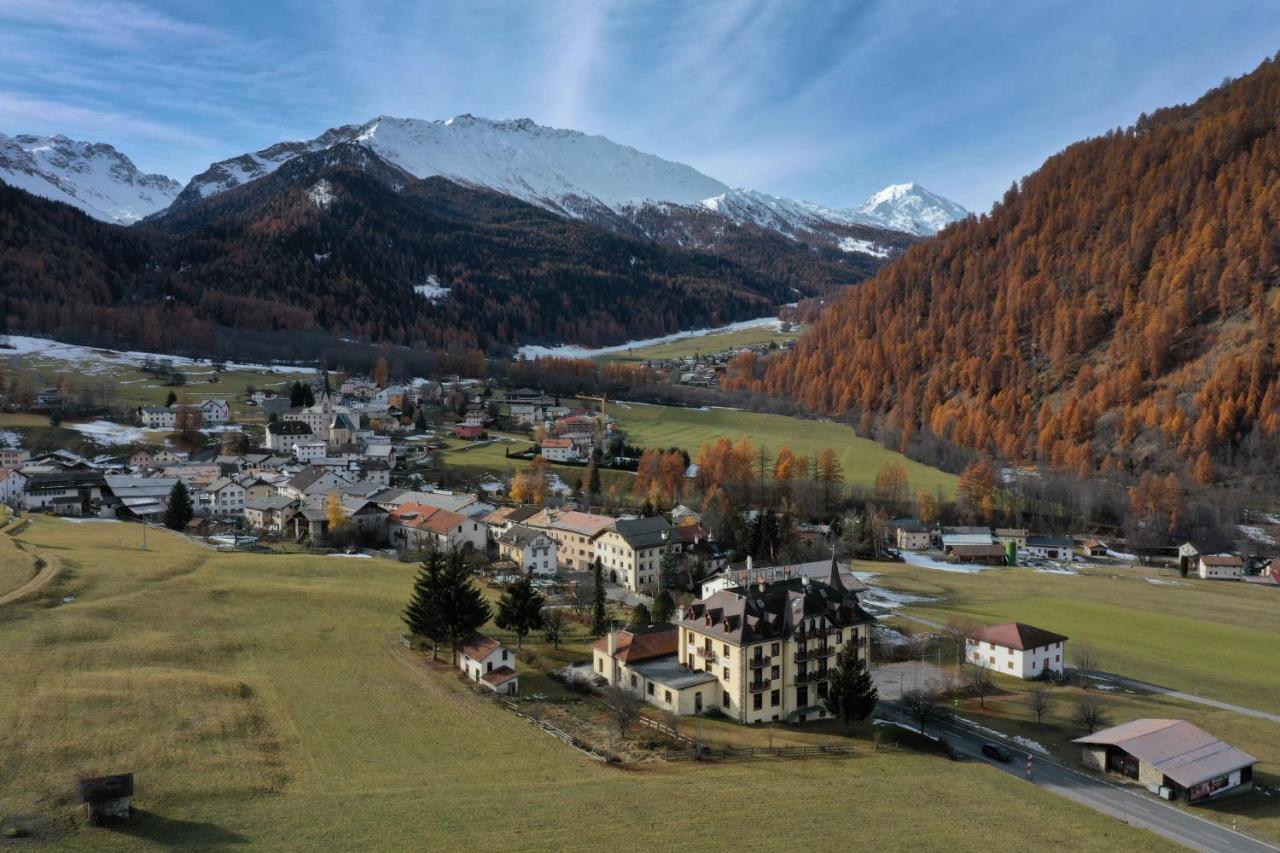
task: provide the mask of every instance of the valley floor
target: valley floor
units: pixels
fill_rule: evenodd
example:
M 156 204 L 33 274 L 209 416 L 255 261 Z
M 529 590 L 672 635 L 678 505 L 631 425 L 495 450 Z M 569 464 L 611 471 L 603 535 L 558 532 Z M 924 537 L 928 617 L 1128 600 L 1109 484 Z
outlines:
M 398 613 L 408 595 L 414 566 L 387 561 L 214 553 L 165 534 L 149 536 L 150 551 L 139 553 L 139 528 L 124 524 L 73 524 L 40 517 L 16 539 L 26 550 L 62 556 L 65 569 L 39 597 L 0 608 L 0 822 L 27 829 L 43 848 L 140 850 L 174 846 L 391 850 L 517 847 L 525 849 L 765 849 L 782 836 L 799 849 L 863 847 L 963 850 L 1066 848 L 1075 850 L 1168 849 L 1168 843 L 987 768 L 904 752 L 873 753 L 866 742 L 855 758 L 694 765 L 659 762 L 622 769 L 599 765 L 421 663 L 398 644 Z M 138 818 L 122 831 L 89 829 L 72 794 L 78 774 L 136 772 Z

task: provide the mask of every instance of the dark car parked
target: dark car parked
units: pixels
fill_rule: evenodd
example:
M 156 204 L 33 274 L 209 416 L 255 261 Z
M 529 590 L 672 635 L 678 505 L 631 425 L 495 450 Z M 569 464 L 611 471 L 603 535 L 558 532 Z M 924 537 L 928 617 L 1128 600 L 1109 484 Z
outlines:
M 983 755 L 1003 763 L 1010 763 L 1013 759 L 1012 753 L 1006 748 L 1000 745 L 993 743 L 985 743 L 981 748 Z

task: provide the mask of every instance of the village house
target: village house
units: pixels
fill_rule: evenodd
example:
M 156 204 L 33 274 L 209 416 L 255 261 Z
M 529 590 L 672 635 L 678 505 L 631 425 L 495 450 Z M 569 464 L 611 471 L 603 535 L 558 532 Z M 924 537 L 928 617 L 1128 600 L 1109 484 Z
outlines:
M 669 514 L 672 523 L 677 526 L 692 525 L 701 525 L 701 514 L 682 504 L 675 507 Z
M 663 623 L 627 630 L 611 629 L 606 636 L 593 643 L 593 672 L 606 681 L 609 686 L 624 688 L 657 707 L 683 715 L 699 714 L 713 706 L 718 697 L 718 681 L 714 675 L 702 669 L 692 669 L 682 664 L 678 656 L 679 630 L 673 624 Z
M 543 458 L 549 462 L 558 463 L 572 462 L 577 459 L 572 440 L 565 438 L 549 438 L 541 441 L 541 450 Z
M 941 531 L 942 546 L 944 554 L 950 555 L 957 546 L 986 546 L 997 544 L 989 529 L 984 527 L 944 527 Z M 1002 556 L 1005 551 L 997 545 Z
M 100 505 L 104 495 L 105 481 L 101 473 L 94 471 L 62 471 L 30 474 L 28 478 L 24 497 L 25 509 L 29 511 L 50 511 L 58 515 L 77 517 L 92 515 L 96 505 Z
M 589 571 L 596 555 L 594 544 L 597 536 L 614 524 L 615 518 L 577 511 L 564 511 L 552 509 L 543 509 L 523 521 L 526 526 L 543 530 L 557 543 L 557 561 L 559 566 L 570 571 Z
M 1243 559 L 1238 556 L 1226 554 L 1201 555 L 1196 563 L 1198 576 L 1202 579 L 1239 580 L 1244 577 L 1245 565 Z
M 1072 740 L 1082 746 L 1082 764 L 1092 770 L 1118 775 L 1138 782 L 1162 798 L 1190 804 L 1201 803 L 1249 791 L 1254 787 L 1253 768 L 1257 760 L 1183 720 L 1163 719 L 1138 719 Z
M 806 576 L 722 590 L 679 610 L 675 622 L 679 629 L 677 653 L 685 668 L 711 673 L 719 681 L 711 698 L 726 715 L 743 723 L 776 720 L 799 722 L 826 717 L 825 699 L 832 665 L 845 645 L 853 642 L 864 665 L 869 659 L 869 635 L 874 618 L 861 608 L 856 591 L 845 589 L 833 558 L 826 581 L 814 581 Z
M 230 408 L 226 399 L 206 399 L 199 404 L 204 425 L 221 425 L 230 422 Z
M 814 581 L 829 579 L 832 561 L 826 560 L 768 566 L 756 566 L 749 554 L 744 563 L 735 564 L 704 578 L 700 586 L 701 597 L 705 599 L 722 590 L 758 585 L 762 581 L 769 583 L 777 581 L 804 578 Z M 863 593 L 869 588 L 856 577 L 847 565 L 836 561 L 835 565 L 844 589 L 850 592 Z
M 335 491 L 350 483 L 350 479 L 330 469 L 317 466 L 308 466 L 297 473 L 279 488 L 280 493 L 302 501 L 313 495 L 326 495 L 330 492 Z
M 1011 541 L 1019 551 L 1026 548 L 1028 544 L 1028 535 L 1026 529 L 1018 528 L 997 528 L 995 531 L 995 539 L 1003 545 L 1008 545 Z
M 28 477 L 16 468 L 0 468 L 0 502 L 11 503 L 19 501 L 25 493 Z
M 458 424 L 454 427 L 454 433 L 457 438 L 465 440 L 478 440 L 484 437 L 485 434 L 483 426 L 462 423 Z
M 534 574 L 553 577 L 557 572 L 556 544 L 545 532 L 513 523 L 497 540 L 500 559 L 508 560 L 524 574 Z
M 221 477 L 208 485 L 203 492 L 203 507 L 206 513 L 216 518 L 233 518 L 243 516 L 245 507 L 246 493 L 244 487 L 236 481 L 226 477 Z
M 1068 638 L 1053 632 L 1016 622 L 987 626 L 976 631 L 966 639 L 966 658 L 974 665 L 1023 679 L 1033 679 L 1048 676 L 1061 676 L 1065 670 L 1065 643 Z
M 515 668 L 515 656 L 512 651 L 497 641 L 479 634 L 473 634 L 461 647 L 458 659 L 458 667 L 469 680 L 487 687 L 497 693 L 505 695 L 518 695 L 518 674 Z
M 325 442 L 311 440 L 295 442 L 290 448 L 290 452 L 297 461 L 306 465 L 310 465 L 327 458 L 328 447 Z
M 21 468 L 30 458 L 29 451 L 19 448 L 0 446 L 0 468 L 10 469 Z
M 890 526 L 895 547 L 899 550 L 924 551 L 930 548 L 932 541 L 932 535 L 930 529 L 914 518 L 892 519 Z
M 273 495 L 264 497 L 251 497 L 246 500 L 244 514 L 246 521 L 252 528 L 271 533 L 279 533 L 284 531 L 288 519 L 297 510 L 299 503 L 297 499 L 286 495 Z
M 143 426 L 149 429 L 160 430 L 173 430 L 176 420 L 177 412 L 176 407 L 158 406 L 151 406 L 140 409 L 140 416 Z
M 291 453 L 294 444 L 312 440 L 313 433 L 309 424 L 299 420 L 282 420 L 268 423 L 265 429 L 265 439 L 266 447 L 277 453 Z
M 1023 550 L 1028 557 L 1036 559 L 1059 560 L 1071 560 L 1074 550 L 1074 542 L 1068 537 L 1061 537 L 1032 535 L 1025 538 L 1026 545 Z
M 673 526 L 663 515 L 648 518 L 620 519 L 596 537 L 594 545 L 595 554 L 602 562 L 605 575 L 611 583 L 619 583 L 632 592 L 657 593 L 660 582 L 660 565 L 663 554 L 680 548 L 673 536 Z
M 496 543 L 501 536 L 514 525 L 522 522 L 540 512 L 539 507 L 529 506 L 517 506 L 515 507 L 500 507 L 484 515 L 480 520 L 487 526 L 490 541 Z
M 422 504 L 410 503 L 397 506 L 389 512 L 387 518 L 389 539 L 392 546 L 399 549 L 416 550 L 428 550 L 432 548 L 443 550 L 457 549 L 469 554 L 486 546 L 487 530 L 481 522 L 455 512 Z

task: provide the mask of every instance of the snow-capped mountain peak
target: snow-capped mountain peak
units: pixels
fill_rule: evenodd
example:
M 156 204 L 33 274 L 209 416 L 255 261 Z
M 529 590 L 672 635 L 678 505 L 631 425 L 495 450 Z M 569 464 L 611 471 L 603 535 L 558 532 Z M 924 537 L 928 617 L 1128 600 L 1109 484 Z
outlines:
M 61 134 L 42 136 L 22 134 L 12 137 L 0 133 L 0 180 L 45 198 L 73 205 L 91 216 L 104 221 L 128 224 L 167 207 L 181 191 L 181 184 L 163 175 L 141 173 L 129 158 L 108 144 L 73 140 Z
M 854 213 L 865 224 L 923 235 L 934 234 L 945 226 L 966 216 L 968 212 L 959 205 L 933 193 L 913 182 L 891 185 L 870 196 Z

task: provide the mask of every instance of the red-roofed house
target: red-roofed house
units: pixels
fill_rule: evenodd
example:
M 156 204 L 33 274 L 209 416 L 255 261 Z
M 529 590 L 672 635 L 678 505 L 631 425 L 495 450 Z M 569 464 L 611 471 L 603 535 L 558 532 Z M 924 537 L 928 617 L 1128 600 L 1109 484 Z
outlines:
M 1015 677 L 1028 679 L 1041 677 L 1048 673 L 1060 675 L 1065 671 L 1065 636 L 1021 623 L 1012 622 L 984 627 L 974 632 L 966 641 L 966 657 L 972 664 Z
M 716 704 L 720 693 L 715 676 L 708 671 L 687 667 L 678 658 L 678 628 L 673 624 L 663 623 L 636 630 L 614 630 L 593 644 L 593 672 L 610 685 L 628 690 L 653 705 L 683 715 L 700 713 Z
M 405 549 L 424 550 L 434 547 L 441 550 L 456 548 L 465 552 L 483 549 L 486 544 L 487 529 L 481 521 L 442 508 L 416 503 L 408 503 L 394 508 L 387 517 L 389 539 L 393 547 Z
M 478 440 L 484 436 L 484 427 L 479 425 L 466 423 L 455 425 L 454 432 L 457 438 L 468 440 Z
M 570 462 L 578 458 L 572 442 L 569 438 L 549 438 L 542 441 L 541 445 L 542 455 L 547 462 Z
M 1198 558 L 1198 574 L 1201 579 L 1216 579 L 1239 580 L 1244 576 L 1244 560 L 1237 556 L 1225 554 L 1217 555 L 1203 555 Z
M 514 696 L 518 691 L 518 674 L 514 668 L 515 656 L 513 652 L 496 640 L 477 634 L 472 635 L 462 646 L 459 656 L 459 668 L 470 680 L 488 687 L 498 693 Z

